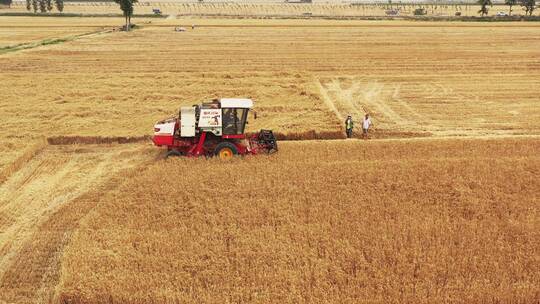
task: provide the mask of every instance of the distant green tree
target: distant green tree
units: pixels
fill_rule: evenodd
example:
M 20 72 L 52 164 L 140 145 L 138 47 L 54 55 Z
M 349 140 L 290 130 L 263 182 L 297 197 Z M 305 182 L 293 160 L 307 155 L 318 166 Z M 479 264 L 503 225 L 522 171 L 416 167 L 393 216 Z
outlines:
M 47 12 L 47 9 L 46 0 L 38 0 L 39 8 L 40 12 L 43 13 Z
M 120 9 L 123 11 L 123 15 L 126 19 L 126 23 L 125 27 L 126 31 L 129 31 L 131 25 L 130 21 L 133 14 L 134 9 L 133 8 L 133 4 L 138 2 L 138 0 L 114 0 L 116 3 L 120 5 Z
M 488 14 L 488 10 L 487 6 L 492 6 L 492 4 L 491 0 L 478 0 L 478 4 L 482 7 L 481 8 L 478 12 L 482 17 Z
M 52 11 L 53 9 L 53 1 L 56 7 L 59 12 L 62 12 L 64 8 L 63 0 L 30 0 L 26 0 L 26 9 L 29 11 L 33 9 L 34 13 L 37 13 L 38 10 L 43 13 Z M 8 0 L 11 1 L 13 0 Z
M 56 7 L 59 12 L 63 12 L 64 7 L 64 3 L 63 0 L 55 0 Z
M 12 1 L 13 0 L 0 0 L 0 4 L 3 5 L 7 5 L 5 6 L 11 7 Z
M 517 0 L 505 0 L 505 4 L 509 6 L 509 15 L 512 15 L 512 7 L 517 4 Z
M 520 0 L 520 5 L 522 6 L 526 13 L 524 14 L 527 15 L 532 16 L 532 14 L 536 7 L 536 1 L 534 0 Z

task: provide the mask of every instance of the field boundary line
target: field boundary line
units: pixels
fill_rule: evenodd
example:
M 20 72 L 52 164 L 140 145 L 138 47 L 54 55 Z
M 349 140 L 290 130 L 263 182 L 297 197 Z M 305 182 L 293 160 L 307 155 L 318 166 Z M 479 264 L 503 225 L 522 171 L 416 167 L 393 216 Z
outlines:
M 536 16 L 509 16 L 506 18 L 502 18 L 495 16 L 487 16 L 483 17 L 477 16 L 400 16 L 376 15 L 365 16 L 355 15 L 342 15 L 320 14 L 305 16 L 298 14 L 252 14 L 208 13 L 186 13 L 182 14 L 176 14 L 177 17 L 219 18 L 230 19 L 239 19 L 239 17 L 250 19 L 265 19 L 288 20 L 326 20 L 365 21 L 395 21 L 446 22 L 463 22 L 488 23 L 528 22 L 536 22 L 540 21 L 540 17 Z M 161 15 L 166 17 L 169 15 Z
M 50 145 L 61 145 L 94 144 L 126 144 L 147 141 L 151 140 L 151 135 L 142 135 L 144 136 L 122 137 L 113 137 L 91 136 L 62 136 L 48 137 L 46 142 Z
M 451 135 L 439 136 L 426 133 L 402 132 L 395 132 L 398 134 L 410 134 L 410 136 L 382 137 L 374 137 L 378 133 L 384 135 L 389 130 L 383 129 L 381 133 L 376 131 L 370 135 L 370 139 L 366 140 L 359 137 L 354 137 L 351 139 L 341 138 L 319 139 L 288 140 L 285 141 L 342 141 L 357 140 L 369 142 L 382 142 L 405 141 L 414 141 L 437 140 L 491 140 L 522 139 L 540 140 L 540 134 L 519 134 L 515 135 L 509 134 L 477 135 Z

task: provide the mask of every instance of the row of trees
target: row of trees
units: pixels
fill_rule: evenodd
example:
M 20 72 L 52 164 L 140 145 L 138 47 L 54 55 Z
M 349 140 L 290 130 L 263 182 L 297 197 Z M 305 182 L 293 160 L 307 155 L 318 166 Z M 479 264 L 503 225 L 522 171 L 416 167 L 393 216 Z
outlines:
M 44 13 L 52 11 L 53 7 L 53 2 L 56 9 L 60 12 L 62 12 L 64 8 L 64 0 L 26 0 L 26 7 L 28 11 L 34 10 L 34 14 L 38 12 Z M 113 0 L 118 4 L 119 4 L 125 18 L 126 22 L 125 28 L 128 32 L 130 29 L 131 25 L 130 21 L 133 14 L 133 4 L 139 1 L 137 0 Z M 0 0 L 0 4 L 11 5 L 12 0 Z
M 509 6 L 509 15 L 511 15 L 513 10 L 512 9 L 513 6 L 518 5 L 522 6 L 525 11 L 525 15 L 527 15 L 531 16 L 536 7 L 536 0 L 505 0 L 505 4 Z M 492 1 L 490 0 L 478 0 L 478 3 L 481 7 L 479 11 L 477 12 L 483 16 L 484 16 L 488 14 L 488 6 L 493 6 Z
M 525 10 L 527 15 L 531 16 L 536 7 L 536 1 L 534 0 L 520 0 L 519 3 Z M 511 12 L 511 7 L 510 3 L 514 2 L 514 6 L 516 4 L 516 0 L 506 0 L 505 3 L 510 6 L 510 14 Z
M 63 0 L 26 0 L 26 7 L 28 11 L 33 10 L 35 14 L 38 10 L 42 13 L 49 12 L 53 9 L 53 3 L 54 1 L 54 5 L 59 12 L 62 12 L 64 8 L 64 4 Z

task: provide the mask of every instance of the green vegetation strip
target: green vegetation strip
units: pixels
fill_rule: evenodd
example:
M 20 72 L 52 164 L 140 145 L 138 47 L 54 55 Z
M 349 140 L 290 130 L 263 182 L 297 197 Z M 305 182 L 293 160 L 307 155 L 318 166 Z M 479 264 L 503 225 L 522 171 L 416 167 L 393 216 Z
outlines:
M 45 39 L 37 42 L 25 43 L 1 47 L 0 48 L 0 55 L 11 52 L 34 48 L 41 46 L 51 45 L 58 44 L 66 42 L 75 40 L 79 38 L 91 35 L 105 33 L 111 30 L 100 30 L 102 31 L 97 31 L 79 34 L 66 37 L 59 38 Z

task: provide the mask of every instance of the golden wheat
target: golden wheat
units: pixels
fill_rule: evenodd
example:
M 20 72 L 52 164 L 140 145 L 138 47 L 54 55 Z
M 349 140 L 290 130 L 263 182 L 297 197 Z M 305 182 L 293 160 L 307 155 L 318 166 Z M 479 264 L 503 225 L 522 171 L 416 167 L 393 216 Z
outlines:
M 324 302 L 347 303 L 534 303 L 539 301 L 539 184 L 540 110 L 538 103 L 540 33 L 535 23 L 477 23 L 308 20 L 133 19 L 144 27 L 129 33 L 108 31 L 124 23 L 121 18 L 0 17 L 0 46 L 29 42 L 32 48 L 0 54 L 0 222 L 0 303 L 31 303 Z M 148 140 L 154 121 L 177 114 L 179 105 L 189 105 L 217 97 L 252 97 L 255 102 L 258 119 L 249 118 L 248 132 L 271 128 L 283 140 L 343 138 L 343 117 L 351 113 L 358 124 L 365 111 L 371 113 L 375 124 L 374 141 L 342 141 L 280 142 L 279 154 L 235 159 L 229 163 L 203 159 L 169 159 Z M 210 13 L 223 4 L 183 7 Z M 263 7 L 241 5 L 237 12 L 262 11 Z M 34 42 L 55 38 L 56 44 L 39 46 Z M 187 26 L 188 32 L 174 33 L 174 26 Z M 261 14 L 283 13 L 280 7 Z
M 43 139 L 36 141 L 33 145 L 26 149 L 18 158 L 11 162 L 0 172 L 0 184 L 4 183 L 8 178 L 11 174 L 17 171 L 26 165 L 27 162 L 29 161 L 39 153 L 47 146 L 47 142 Z
M 84 219 L 66 251 L 62 265 L 62 282 L 58 301 L 72 303 L 188 303 L 218 303 L 233 302 L 280 303 L 328 302 L 341 303 L 426 303 L 441 302 L 464 303 L 533 303 L 538 300 L 540 281 L 537 270 L 540 266 L 537 255 L 539 249 L 540 207 L 538 199 L 540 160 L 536 152 L 540 147 L 540 140 L 427 140 L 372 142 L 323 142 L 283 143 L 278 154 L 267 157 L 249 157 L 228 163 L 211 160 L 173 159 L 152 164 L 143 171 L 131 174 L 118 188 L 99 199 L 90 215 Z

